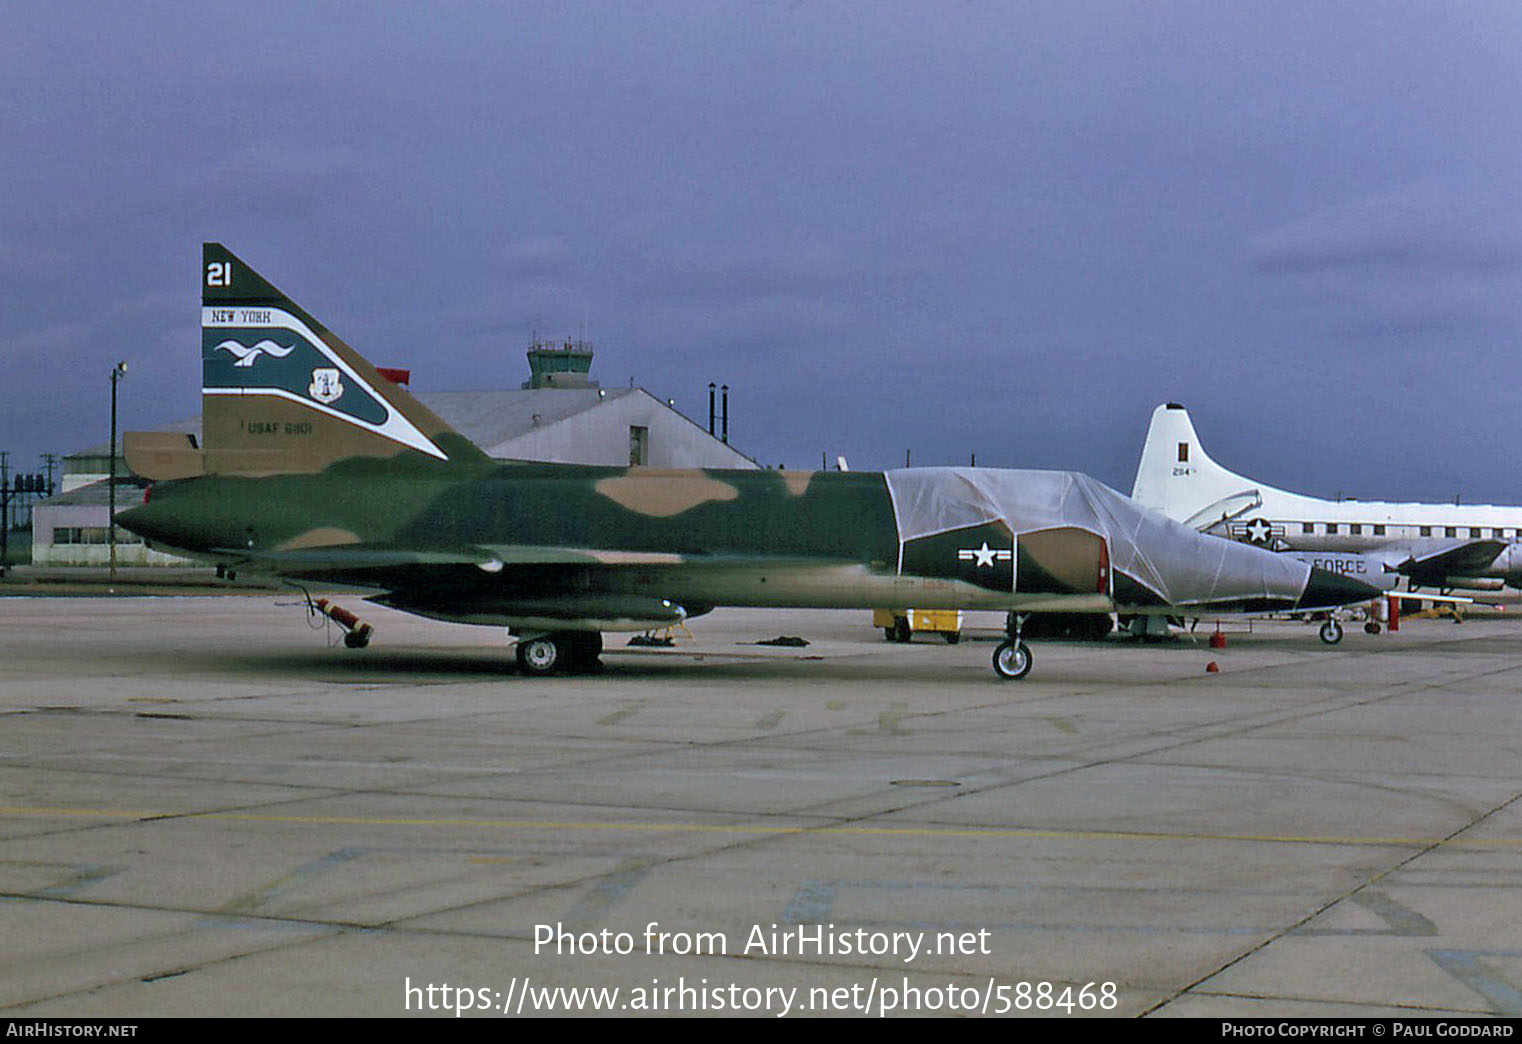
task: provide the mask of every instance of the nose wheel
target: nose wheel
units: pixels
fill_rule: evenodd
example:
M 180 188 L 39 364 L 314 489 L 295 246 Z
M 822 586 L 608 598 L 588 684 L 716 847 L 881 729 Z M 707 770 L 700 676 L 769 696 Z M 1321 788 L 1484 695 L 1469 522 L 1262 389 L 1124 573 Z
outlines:
M 1341 641 L 1343 634 L 1343 629 L 1336 619 L 1328 618 L 1319 629 L 1319 637 L 1325 644 L 1334 645 Z
M 1001 680 L 1018 680 L 1024 678 L 1029 672 L 1032 666 L 1033 660 L 1029 647 L 1021 640 L 1007 640 L 999 645 L 995 651 L 992 660 L 995 673 Z
M 1029 614 L 1011 612 L 1006 619 L 1006 631 L 1008 638 L 996 648 L 992 658 L 993 669 L 1000 680 L 1021 680 L 1030 672 L 1033 662 L 1032 652 L 1020 636 Z

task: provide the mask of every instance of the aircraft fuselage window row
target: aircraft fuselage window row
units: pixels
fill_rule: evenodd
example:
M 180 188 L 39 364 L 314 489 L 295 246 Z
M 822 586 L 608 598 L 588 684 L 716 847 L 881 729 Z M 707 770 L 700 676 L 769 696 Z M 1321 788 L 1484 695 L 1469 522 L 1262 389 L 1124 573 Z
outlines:
M 1486 536 L 1485 527 L 1423 526 L 1417 527 L 1395 527 L 1395 535 L 1455 538 L 1465 535 L 1471 539 L 1480 539 Z M 1338 535 L 1341 523 L 1324 523 L 1302 522 L 1300 531 L 1304 535 L 1312 535 L 1319 530 L 1327 535 Z M 1498 527 L 1489 529 L 1489 538 L 1494 539 L 1522 539 L 1522 527 L 1508 529 Z M 1365 524 L 1349 523 L 1346 531 L 1351 535 L 1360 535 L 1364 533 Z M 1383 524 L 1371 524 L 1373 536 L 1387 536 L 1387 526 Z

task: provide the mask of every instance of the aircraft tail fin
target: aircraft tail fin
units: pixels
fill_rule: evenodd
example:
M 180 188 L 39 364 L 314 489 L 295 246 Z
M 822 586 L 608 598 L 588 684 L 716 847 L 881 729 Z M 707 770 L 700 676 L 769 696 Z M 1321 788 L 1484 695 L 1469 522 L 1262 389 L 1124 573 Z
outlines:
M 484 453 L 372 364 L 297 305 L 220 243 L 203 244 L 202 281 L 203 473 L 316 472 L 337 461 L 353 458 L 405 458 L 442 463 L 485 460 Z
M 1178 521 L 1204 529 L 1261 502 L 1258 484 L 1219 465 L 1203 450 L 1186 409 L 1177 403 L 1167 403 L 1154 410 L 1132 491 L 1133 499 Z

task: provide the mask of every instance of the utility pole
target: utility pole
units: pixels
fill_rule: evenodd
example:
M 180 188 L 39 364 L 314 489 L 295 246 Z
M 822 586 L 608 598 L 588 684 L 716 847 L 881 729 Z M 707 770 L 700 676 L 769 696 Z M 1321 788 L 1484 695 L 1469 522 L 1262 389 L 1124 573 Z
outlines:
M 9 506 L 11 497 L 8 464 L 9 451 L 0 451 L 0 577 L 5 576 L 8 560 L 8 536 L 10 528 Z
M 117 571 L 116 529 L 114 519 L 116 512 L 116 497 L 117 391 L 118 382 L 124 377 L 127 367 L 126 361 L 120 361 L 111 373 L 111 424 L 108 490 L 109 504 L 108 531 L 110 563 L 109 570 L 111 579 L 115 579 Z

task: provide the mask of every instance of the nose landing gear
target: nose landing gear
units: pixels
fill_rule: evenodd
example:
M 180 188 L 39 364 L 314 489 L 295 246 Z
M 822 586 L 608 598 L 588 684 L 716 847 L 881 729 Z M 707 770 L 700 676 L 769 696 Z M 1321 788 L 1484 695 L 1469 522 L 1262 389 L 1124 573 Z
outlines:
M 1012 613 L 1007 624 L 1008 639 L 997 647 L 991 659 L 995 673 L 1001 680 L 1021 680 L 1030 672 L 1033 662 L 1031 651 L 1021 638 L 1023 627 L 1029 615 Z

